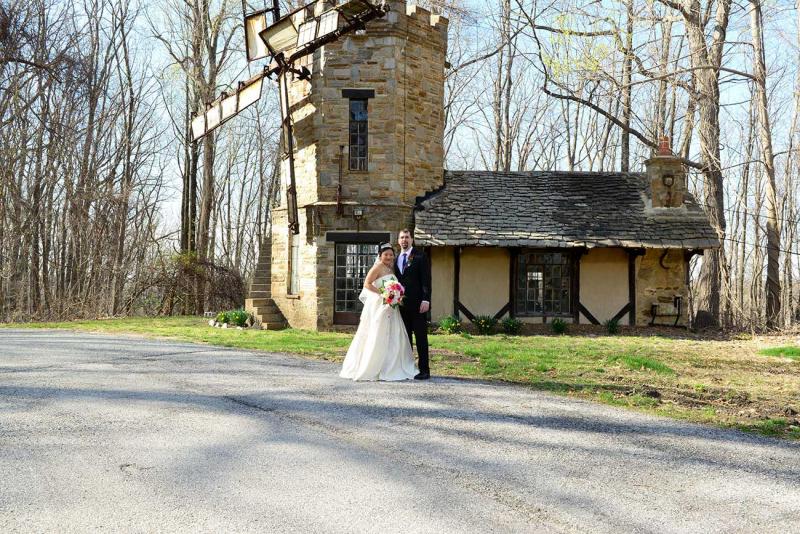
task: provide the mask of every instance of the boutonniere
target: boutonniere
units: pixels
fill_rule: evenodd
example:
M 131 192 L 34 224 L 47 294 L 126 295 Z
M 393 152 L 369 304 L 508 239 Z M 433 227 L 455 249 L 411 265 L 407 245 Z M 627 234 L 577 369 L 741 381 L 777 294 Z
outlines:
M 412 264 L 415 256 L 415 252 L 413 250 L 408 256 L 406 265 L 406 269 L 408 269 Z

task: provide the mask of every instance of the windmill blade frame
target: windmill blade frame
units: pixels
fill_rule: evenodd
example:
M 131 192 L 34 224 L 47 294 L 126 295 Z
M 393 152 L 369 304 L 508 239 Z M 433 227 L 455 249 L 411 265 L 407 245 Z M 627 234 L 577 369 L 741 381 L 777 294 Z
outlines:
M 207 105 L 204 112 L 194 117 L 191 122 L 192 137 L 195 142 L 220 126 L 259 100 L 262 94 L 263 82 L 267 72 L 263 72 L 245 81 L 240 81 L 235 92 L 230 95 L 224 93 L 214 101 Z

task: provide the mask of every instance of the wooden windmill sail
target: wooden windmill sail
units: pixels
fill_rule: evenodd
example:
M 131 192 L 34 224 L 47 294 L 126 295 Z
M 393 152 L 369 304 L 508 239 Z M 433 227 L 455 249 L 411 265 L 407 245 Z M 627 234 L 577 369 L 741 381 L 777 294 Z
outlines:
M 385 16 L 389 9 L 386 3 L 374 4 L 367 0 L 347 0 L 325 10 L 320 15 L 314 15 L 315 0 L 283 16 L 280 15 L 279 0 L 272 0 L 274 7 L 246 14 L 244 18 L 245 37 L 248 62 L 269 58 L 269 62 L 260 73 L 248 80 L 238 82 L 236 90 L 233 94 L 222 93 L 216 100 L 207 104 L 204 111 L 193 118 L 192 125 L 193 141 L 197 141 L 217 128 L 257 101 L 261 97 L 263 78 L 275 79 L 279 87 L 280 107 L 284 151 L 283 158 L 288 161 L 289 181 L 287 192 L 288 221 L 290 230 L 297 235 L 299 231 L 295 179 L 293 135 L 288 92 L 289 76 L 310 80 L 310 73 L 307 68 L 294 66 L 298 60 L 344 35 L 364 28 L 368 21 Z M 271 16 L 272 25 L 267 25 L 267 15 Z

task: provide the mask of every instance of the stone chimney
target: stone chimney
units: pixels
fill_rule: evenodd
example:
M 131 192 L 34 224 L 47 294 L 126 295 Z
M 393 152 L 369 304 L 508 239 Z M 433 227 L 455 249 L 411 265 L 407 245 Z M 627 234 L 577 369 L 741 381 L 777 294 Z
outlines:
M 646 171 L 650 186 L 652 208 L 674 208 L 683 206 L 685 195 L 687 191 L 687 179 L 681 159 L 674 155 L 670 147 L 669 137 L 661 136 L 658 149 L 652 157 L 645 161 Z

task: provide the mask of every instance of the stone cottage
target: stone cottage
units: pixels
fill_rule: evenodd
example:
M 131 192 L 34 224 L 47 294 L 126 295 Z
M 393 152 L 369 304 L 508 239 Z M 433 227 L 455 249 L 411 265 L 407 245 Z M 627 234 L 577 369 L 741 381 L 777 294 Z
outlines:
M 514 316 L 524 321 L 547 322 L 557 317 L 571 322 L 598 323 L 615 318 L 622 324 L 685 324 L 689 258 L 720 244 L 703 211 L 687 191 L 686 175 L 680 161 L 664 149 L 647 161 L 645 174 L 625 173 L 445 171 L 443 167 L 444 80 L 448 22 L 445 18 L 400 1 L 392 1 L 386 17 L 369 23 L 365 31 L 324 46 L 305 59 L 312 78 L 292 81 L 288 97 L 294 129 L 299 234 L 289 230 L 286 203 L 287 167 L 282 168 L 280 202 L 271 210 L 272 236 L 265 241 L 247 304 L 267 328 L 331 329 L 357 323 L 360 310 L 358 297 L 365 275 L 374 262 L 379 242 L 396 241 L 398 229 L 408 226 L 415 229 L 415 246 L 427 248 L 433 273 L 432 320 L 453 314 L 471 319 L 477 315 Z

